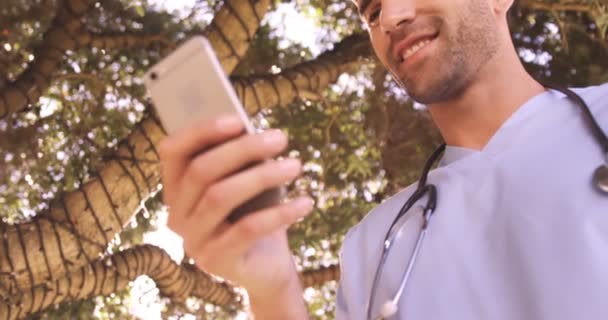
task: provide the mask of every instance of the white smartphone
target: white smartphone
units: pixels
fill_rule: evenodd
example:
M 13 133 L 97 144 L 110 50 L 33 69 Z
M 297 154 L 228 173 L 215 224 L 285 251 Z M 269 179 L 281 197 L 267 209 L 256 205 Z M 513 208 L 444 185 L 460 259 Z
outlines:
M 208 40 L 202 36 L 195 36 L 180 45 L 177 49 L 147 71 L 144 77 L 144 82 L 149 91 L 154 106 L 165 130 L 170 134 L 181 128 L 192 125 L 202 119 L 229 113 L 236 113 L 242 120 L 246 129 L 246 134 L 253 134 L 256 130 L 250 121 L 222 68 Z M 245 214 L 279 203 L 286 193 L 286 189 L 283 186 L 266 190 L 233 211 L 228 218 L 228 222 L 235 222 Z M 260 162 L 249 164 L 238 171 L 243 170 Z

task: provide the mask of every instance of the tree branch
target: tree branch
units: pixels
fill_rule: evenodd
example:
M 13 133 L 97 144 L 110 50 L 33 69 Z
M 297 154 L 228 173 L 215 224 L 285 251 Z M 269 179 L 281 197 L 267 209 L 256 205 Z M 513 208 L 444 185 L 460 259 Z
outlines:
M 242 59 L 249 47 L 251 41 L 260 26 L 261 20 L 270 8 L 270 0 L 226 0 L 221 8 L 215 15 L 210 25 L 205 29 L 204 34 L 209 40 L 226 74 L 230 74 Z
M 284 106 L 298 98 L 317 99 L 321 94 L 322 90 L 335 81 L 341 73 L 354 71 L 360 62 L 360 58 L 369 57 L 373 53 L 366 34 L 356 34 L 346 38 L 336 45 L 334 49 L 324 53 L 314 59 L 289 68 L 276 75 L 257 75 L 246 77 L 233 77 L 232 83 L 239 98 L 249 114 L 254 114 L 263 109 L 279 106 Z
M 101 48 L 113 49 L 132 46 L 142 47 L 158 42 L 172 49 L 176 45 L 161 35 L 111 34 L 93 34 L 87 31 L 82 31 L 83 25 L 80 20 L 82 16 L 93 4 L 95 0 L 73 0 L 67 2 L 66 7 L 59 10 L 58 14 L 47 31 L 41 45 L 34 53 L 35 59 L 21 75 L 13 82 L 6 85 L 0 89 L 0 119 L 25 109 L 37 102 L 40 97 L 49 86 L 53 75 L 63 59 L 65 51 L 72 50 L 91 45 Z M 204 31 L 204 35 L 208 37 L 226 73 L 230 73 L 241 60 L 259 26 L 261 19 L 270 7 L 270 0 L 231 0 L 225 2 L 223 6 L 217 13 L 208 28 Z
M 161 295 L 177 302 L 184 302 L 189 297 L 195 297 L 207 302 L 220 306 L 229 311 L 234 311 L 242 308 L 242 298 L 228 282 L 221 281 L 189 264 L 179 265 L 173 261 L 165 251 L 155 246 L 147 244 L 138 246 L 119 252 L 98 260 L 92 264 L 69 273 L 62 278 L 39 285 L 16 299 L 6 299 L 0 303 L 0 319 L 5 320 L 19 319 L 59 303 L 78 300 L 100 295 L 106 295 L 127 288 L 130 282 L 142 275 L 146 275 L 153 279 Z
M 156 147 L 165 134 L 157 118 L 150 117 L 143 120 L 121 144 L 114 155 L 106 158 L 104 167 L 88 182 L 79 190 L 61 195 L 52 205 L 48 213 L 37 216 L 32 222 L 6 227 L 0 247 L 0 291 L 0 298 L 23 293 L 33 286 L 58 278 L 67 273 L 89 264 L 103 251 L 115 234 L 119 232 L 144 200 L 157 191 L 160 181 L 159 159 Z M 298 86 L 319 91 L 325 88 L 345 67 L 340 65 L 337 61 L 344 61 L 349 66 L 355 66 L 349 60 L 355 60 L 345 48 L 350 48 L 353 53 L 361 36 L 356 36 L 337 45 L 336 49 L 316 59 L 286 70 L 282 77 L 290 79 Z M 247 110 L 274 106 L 278 100 L 267 99 L 263 100 L 248 99 L 244 102 Z M 291 102 L 299 95 L 283 94 L 277 90 L 282 106 Z M 291 86 L 279 85 L 284 90 L 290 90 Z M 25 248 L 41 248 L 38 250 L 25 250 Z
M 81 17 L 94 5 L 95 0 L 71 0 L 63 1 L 49 28 L 45 33 L 41 44 L 34 52 L 35 59 L 15 81 L 8 83 L 0 89 L 0 119 L 19 111 L 36 102 L 49 85 L 51 77 L 62 60 L 65 50 L 74 50 L 78 45 L 77 41 L 73 38 L 73 34 L 82 29 Z
M 155 119 L 146 118 L 138 125 L 127 139 L 120 144 L 114 156 L 107 157 L 104 168 L 94 175 L 95 178 L 83 185 L 80 190 L 63 194 L 52 203 L 49 211 L 38 215 L 30 222 L 3 227 L 0 243 L 0 298 L 22 294 L 32 287 L 48 281 L 60 278 L 65 274 L 91 263 L 104 251 L 110 241 L 123 227 L 140 206 L 143 200 L 157 192 L 160 181 L 158 155 L 155 146 L 165 134 L 160 125 Z
M 334 264 L 329 266 L 323 266 L 317 269 L 310 270 L 306 270 L 300 273 L 300 280 L 304 288 L 313 287 L 317 287 L 322 285 L 327 282 L 331 281 L 335 281 L 339 280 L 340 276 L 340 268 L 338 264 Z

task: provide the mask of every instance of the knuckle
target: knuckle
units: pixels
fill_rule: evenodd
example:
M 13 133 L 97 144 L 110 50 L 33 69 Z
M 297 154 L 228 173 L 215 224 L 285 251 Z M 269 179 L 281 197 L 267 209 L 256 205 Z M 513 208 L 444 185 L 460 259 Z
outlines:
M 219 207 L 227 201 L 227 194 L 221 184 L 214 184 L 208 188 L 205 192 L 204 196 L 205 202 L 209 207 L 214 208 Z
M 263 164 L 263 175 L 264 173 L 266 179 L 270 181 L 284 180 L 285 172 L 283 169 L 280 165 L 281 160 L 271 160 L 273 161 L 268 161 Z
M 241 159 L 241 161 L 246 161 L 259 158 L 261 153 L 259 149 L 260 142 L 257 138 L 257 135 L 250 135 L 249 134 L 236 138 L 232 141 L 230 141 L 228 145 L 230 149 L 230 153 L 236 158 Z
M 254 135 L 248 135 L 246 144 L 247 143 L 249 155 L 258 158 L 265 158 L 274 154 L 286 147 L 286 143 L 279 141 L 269 140 L 269 134 L 273 133 L 266 131 L 265 132 L 261 132 Z
M 276 221 L 278 225 L 282 225 L 289 224 L 292 222 L 290 218 L 292 209 L 287 205 L 282 205 L 278 207 L 277 206 L 275 215 L 276 217 Z
M 241 222 L 238 225 L 238 234 L 243 237 L 246 238 L 251 238 L 256 236 L 258 232 L 259 228 L 259 224 L 256 221 L 252 216 L 248 216 L 248 217 L 243 218 Z
M 251 146 L 250 151 L 263 151 L 261 150 L 265 149 L 260 147 L 264 145 L 265 139 L 265 132 L 259 132 L 259 133 L 252 135 L 248 135 L 246 139 L 246 143 Z
M 277 172 L 275 168 L 268 163 L 257 165 L 252 173 L 251 180 L 252 184 L 262 187 L 267 187 L 271 185 L 276 179 Z
M 203 155 L 196 157 L 191 163 L 188 172 L 189 176 L 197 180 L 198 181 L 205 181 L 208 175 L 209 167 L 207 159 L 204 155 Z
M 269 174 L 273 176 L 268 177 L 270 181 L 275 182 L 273 183 L 285 182 L 293 180 L 297 175 L 297 171 L 292 168 L 286 169 L 284 165 L 285 160 L 276 160 L 278 161 L 268 162 L 268 168 Z

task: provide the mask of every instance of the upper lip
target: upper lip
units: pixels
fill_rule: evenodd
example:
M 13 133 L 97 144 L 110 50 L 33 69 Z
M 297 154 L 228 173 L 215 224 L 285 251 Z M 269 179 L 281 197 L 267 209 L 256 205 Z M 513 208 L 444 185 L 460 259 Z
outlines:
M 411 34 L 405 37 L 401 40 L 394 46 L 393 55 L 396 61 L 401 61 L 403 53 L 408 49 L 414 44 L 422 39 L 427 38 L 431 39 L 437 36 L 437 32 L 427 32 L 423 33 Z

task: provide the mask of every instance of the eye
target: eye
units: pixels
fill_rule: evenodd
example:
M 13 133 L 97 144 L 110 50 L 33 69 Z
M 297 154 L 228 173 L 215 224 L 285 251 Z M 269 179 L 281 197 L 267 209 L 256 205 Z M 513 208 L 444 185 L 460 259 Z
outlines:
M 377 6 L 369 10 L 367 18 L 367 23 L 370 27 L 374 27 L 378 25 L 379 21 L 379 18 L 381 11 L 379 6 Z

